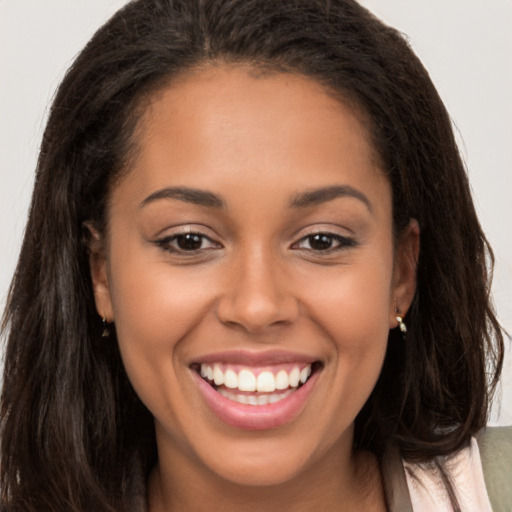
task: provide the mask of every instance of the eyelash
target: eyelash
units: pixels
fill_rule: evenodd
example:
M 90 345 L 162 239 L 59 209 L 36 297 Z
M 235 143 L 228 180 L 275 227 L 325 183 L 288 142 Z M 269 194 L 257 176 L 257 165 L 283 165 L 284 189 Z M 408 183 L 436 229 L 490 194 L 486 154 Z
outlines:
M 222 248 L 221 244 L 212 240 L 210 237 L 198 232 L 188 232 L 184 233 L 180 233 L 169 236 L 156 241 L 156 245 L 168 252 L 184 255 L 195 255 L 213 249 Z M 350 238 L 328 232 L 311 233 L 303 237 L 292 245 L 292 249 L 306 251 L 318 254 L 330 254 L 342 250 L 354 247 L 357 245 L 356 241 Z M 186 249 L 182 247 L 176 246 L 181 239 L 185 239 L 189 236 L 189 242 L 195 244 L 199 243 L 199 247 Z M 336 247 L 315 248 L 311 247 L 312 243 L 316 237 L 316 242 L 330 244 L 336 243 Z M 301 247 L 302 243 L 309 241 L 309 247 Z M 211 247 L 202 247 L 205 242 L 211 243 Z
M 310 251 L 317 254 L 330 254 L 342 250 L 354 247 L 357 245 L 354 239 L 328 232 L 319 232 L 311 233 L 303 237 L 297 242 L 292 245 L 292 248 L 296 248 L 301 250 Z M 331 243 L 337 243 L 337 246 L 333 247 L 329 247 L 322 249 L 316 249 L 311 248 L 311 241 L 316 237 L 320 237 L 324 239 L 328 239 Z M 298 246 L 305 241 L 309 241 L 310 248 L 304 248 Z
M 187 232 L 185 233 L 180 233 L 165 237 L 155 242 L 157 246 L 168 252 L 186 255 L 193 255 L 214 248 L 222 248 L 221 244 L 215 242 L 210 238 L 202 233 L 192 232 Z M 194 249 L 186 249 L 175 246 L 172 244 L 178 244 L 181 239 L 185 239 L 188 237 L 194 237 L 199 240 L 201 246 Z M 205 241 L 209 241 L 212 245 L 212 247 L 205 248 L 201 247 Z

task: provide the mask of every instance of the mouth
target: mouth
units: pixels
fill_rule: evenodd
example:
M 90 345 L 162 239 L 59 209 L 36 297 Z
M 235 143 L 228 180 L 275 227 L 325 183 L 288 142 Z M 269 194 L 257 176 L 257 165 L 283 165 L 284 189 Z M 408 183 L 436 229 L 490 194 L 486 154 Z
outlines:
M 306 384 L 314 373 L 318 372 L 322 365 L 318 360 L 312 363 L 292 363 L 261 367 L 253 367 L 228 364 L 219 362 L 211 363 L 193 364 L 191 368 L 207 383 L 216 391 L 227 399 L 244 405 L 261 406 L 276 403 L 286 398 Z
M 323 368 L 323 363 L 319 361 L 273 361 L 269 364 L 263 361 L 226 362 L 221 358 L 216 359 L 208 358 L 208 361 L 192 363 L 190 367 L 200 392 L 207 406 L 218 418 L 232 427 L 248 430 L 259 430 L 277 428 L 291 421 L 298 416 L 306 404 Z

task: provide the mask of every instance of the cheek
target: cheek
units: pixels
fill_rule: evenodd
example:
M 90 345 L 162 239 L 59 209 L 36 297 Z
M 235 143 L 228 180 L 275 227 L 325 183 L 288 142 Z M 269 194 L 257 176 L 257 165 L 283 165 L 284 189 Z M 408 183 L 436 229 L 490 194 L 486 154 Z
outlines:
M 389 314 L 392 298 L 391 290 L 392 268 L 391 258 L 388 263 L 383 258 L 376 260 L 376 264 L 366 265 L 358 265 L 351 268 L 340 268 L 337 275 L 328 275 L 324 278 L 317 281 L 317 285 L 305 300 L 307 300 L 311 314 L 336 343 L 340 351 L 361 351 L 383 343 L 387 340 L 389 329 Z
M 344 410 L 348 414 L 335 421 L 343 421 L 354 418 L 363 406 L 374 387 L 380 373 L 385 356 L 389 331 L 389 310 L 392 298 L 391 290 L 392 266 L 392 259 L 381 258 L 376 260 L 377 264 L 340 268 L 338 277 L 319 280 L 313 293 L 309 295 L 309 311 L 315 323 L 323 332 L 331 350 L 327 349 L 329 374 L 331 388 L 339 391 L 332 394 L 336 404 L 333 410 Z
M 165 256 L 157 255 L 158 260 L 148 258 L 144 251 L 128 251 L 125 246 L 123 257 L 117 259 L 113 253 L 112 258 L 115 263 L 110 276 L 112 305 L 114 311 L 117 336 L 121 353 L 126 370 L 134 387 L 145 402 L 144 395 L 173 384 L 177 366 L 182 345 L 181 340 L 193 331 L 200 323 L 209 307 L 211 300 L 208 287 L 204 285 L 205 276 L 201 275 L 201 271 L 190 272 L 190 268 L 174 269 L 164 261 Z M 204 286 L 197 286 L 202 281 Z

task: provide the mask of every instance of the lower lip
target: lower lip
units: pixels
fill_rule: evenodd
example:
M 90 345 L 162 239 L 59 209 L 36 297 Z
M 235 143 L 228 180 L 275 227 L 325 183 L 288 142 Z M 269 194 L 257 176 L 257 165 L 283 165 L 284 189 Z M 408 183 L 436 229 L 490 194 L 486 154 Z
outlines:
M 318 378 L 319 372 L 314 373 L 305 384 L 285 398 L 272 404 L 254 406 L 240 403 L 230 400 L 219 393 L 196 372 L 192 370 L 202 394 L 210 408 L 222 421 L 235 428 L 247 430 L 265 430 L 279 427 L 293 420 L 303 408 Z

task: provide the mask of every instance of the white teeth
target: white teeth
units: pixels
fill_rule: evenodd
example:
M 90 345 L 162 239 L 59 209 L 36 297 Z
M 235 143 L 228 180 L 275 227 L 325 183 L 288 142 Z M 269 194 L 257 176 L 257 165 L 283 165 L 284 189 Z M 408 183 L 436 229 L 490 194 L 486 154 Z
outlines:
M 246 391 L 251 392 L 256 391 L 256 378 L 252 372 L 246 369 L 244 369 L 239 372 L 238 377 L 238 389 L 241 391 Z
M 276 385 L 274 375 L 269 371 L 264 371 L 258 375 L 257 380 L 257 392 L 272 392 L 276 389 Z
M 285 390 L 289 388 L 296 388 L 307 381 L 312 372 L 310 364 L 301 369 L 297 365 L 288 373 L 286 370 L 282 369 L 275 374 L 268 370 L 261 371 L 257 376 L 250 368 L 244 368 L 237 373 L 231 367 L 223 371 L 219 362 L 214 364 L 201 364 L 200 371 L 200 375 L 204 378 L 212 382 L 217 386 L 224 386 L 230 389 L 238 389 L 245 392 L 256 392 L 271 393 L 277 390 Z
M 311 367 L 307 366 L 308 367 L 303 368 L 300 373 L 300 382 L 304 384 L 307 380 L 308 378 L 311 374 Z
M 243 404 L 248 404 L 248 399 L 247 395 L 236 395 L 236 401 Z
M 247 400 L 249 405 L 258 405 L 258 397 L 254 395 L 248 395 Z
M 214 366 L 213 373 L 213 378 L 215 385 L 219 386 L 223 384 L 224 384 L 224 374 L 218 365 L 217 364 Z
M 238 403 L 251 405 L 256 406 L 271 404 L 278 402 L 288 396 L 294 391 L 288 390 L 284 392 L 278 394 L 260 395 L 248 395 L 236 394 L 224 388 L 219 388 L 218 392 L 228 399 Z
M 238 387 L 238 377 L 236 373 L 232 370 L 229 369 L 225 372 L 224 377 L 224 385 L 230 389 L 234 389 Z
M 265 405 L 269 403 L 269 396 L 267 395 L 260 395 L 256 398 L 258 398 L 258 405 Z
M 298 368 L 296 367 L 290 372 L 289 377 L 289 382 L 291 387 L 297 387 L 299 383 L 300 372 Z
M 288 388 L 290 384 L 289 381 L 288 373 L 284 370 L 280 370 L 277 374 L 275 380 L 275 385 L 276 389 L 282 390 Z

